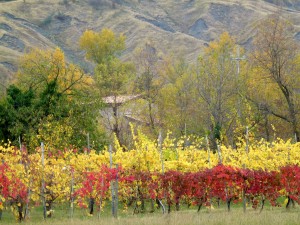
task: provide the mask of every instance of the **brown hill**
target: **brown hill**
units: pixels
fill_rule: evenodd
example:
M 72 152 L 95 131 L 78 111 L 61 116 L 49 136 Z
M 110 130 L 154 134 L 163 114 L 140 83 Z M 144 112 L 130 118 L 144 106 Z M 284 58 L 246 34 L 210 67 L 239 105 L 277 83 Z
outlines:
M 13 73 L 17 70 L 18 58 L 31 48 L 51 48 L 58 46 L 64 50 L 69 60 L 78 64 L 91 73 L 93 66 L 84 60 L 84 53 L 78 49 L 78 41 L 83 32 L 87 29 L 92 29 L 98 31 L 105 27 L 111 28 L 116 32 L 123 32 L 127 37 L 127 49 L 122 57 L 126 59 L 131 57 L 134 50 L 150 40 L 162 54 L 184 55 L 190 61 L 195 60 L 205 45 L 224 31 L 229 31 L 231 35 L 235 36 L 238 42 L 246 47 L 250 46 L 253 29 L 260 19 L 279 10 L 275 0 L 166 0 L 26 0 L 6 1 L 0 0 L 0 83 L 4 85 L 13 77 Z M 296 31 L 300 31 L 300 3 L 296 0 L 283 0 L 280 4 L 280 12 L 294 24 Z M 295 38 L 300 39 L 300 33 L 295 32 Z

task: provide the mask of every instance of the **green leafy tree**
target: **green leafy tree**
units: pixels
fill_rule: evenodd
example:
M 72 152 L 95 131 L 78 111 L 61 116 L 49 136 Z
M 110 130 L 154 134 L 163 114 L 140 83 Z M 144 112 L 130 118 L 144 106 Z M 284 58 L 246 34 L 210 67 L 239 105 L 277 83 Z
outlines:
M 81 148 L 87 146 L 86 134 L 90 132 L 91 142 L 99 149 L 103 143 L 101 131 L 98 127 L 97 119 L 99 107 L 93 101 L 90 87 L 95 83 L 92 78 L 75 65 L 66 63 L 63 52 L 59 49 L 42 51 L 40 50 L 34 50 L 24 56 L 21 61 L 15 85 L 10 86 L 7 91 L 7 96 L 2 106 L 9 112 L 10 117 L 2 119 L 9 125 L 5 129 L 9 131 L 10 135 L 6 137 L 16 142 L 19 135 L 31 150 L 35 149 L 43 141 L 53 151 L 60 148 L 67 148 L 71 145 Z
M 31 115 L 33 111 L 33 105 L 34 94 L 32 90 L 23 91 L 14 85 L 10 85 L 7 89 L 7 94 L 6 98 L 2 99 L 0 106 L 0 110 L 1 116 L 0 114 L 1 128 L 1 139 L 6 141 L 11 140 L 18 140 L 19 136 L 29 132 L 30 129 L 34 122 L 34 120 Z

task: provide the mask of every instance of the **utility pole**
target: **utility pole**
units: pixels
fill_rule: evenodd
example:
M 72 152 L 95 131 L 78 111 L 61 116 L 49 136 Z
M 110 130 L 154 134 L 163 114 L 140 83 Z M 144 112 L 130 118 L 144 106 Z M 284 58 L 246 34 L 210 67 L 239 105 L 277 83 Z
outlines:
M 245 60 L 246 60 L 246 56 L 245 55 L 241 56 L 240 55 L 240 48 L 241 47 L 237 46 L 237 53 L 236 57 L 231 56 L 231 60 L 234 61 L 236 61 L 237 65 L 237 77 L 239 76 L 240 72 L 240 61 Z
M 240 91 L 239 84 L 238 86 L 239 82 L 238 82 L 240 71 L 240 63 L 242 60 L 246 60 L 246 58 L 243 54 L 243 56 L 240 56 L 240 48 L 241 47 L 237 46 L 237 53 L 236 57 L 231 56 L 231 60 L 234 61 L 236 61 L 237 69 L 236 77 L 237 87 L 237 91 L 238 95 Z M 238 117 L 241 118 L 241 111 L 240 107 L 241 105 L 241 101 L 240 96 L 238 96 L 237 103 L 237 107 L 236 105 L 237 109 Z
M 233 61 L 236 61 L 237 65 L 237 69 L 236 80 L 238 84 L 238 82 L 240 71 L 240 61 L 245 60 L 246 60 L 246 55 L 240 56 L 240 48 L 241 47 L 237 46 L 237 53 L 236 57 L 231 57 L 232 62 Z M 248 156 L 249 148 L 249 136 L 248 125 L 246 128 L 246 149 L 245 149 Z M 241 114 L 240 105 L 241 105 L 240 100 L 240 96 L 238 96 L 238 98 L 237 109 L 239 118 L 241 118 Z M 244 214 L 246 211 L 246 201 L 245 192 L 243 189 L 243 208 Z M 238 92 L 240 91 L 239 88 L 239 86 L 237 86 L 238 90 Z M 243 166 L 245 169 L 245 164 Z

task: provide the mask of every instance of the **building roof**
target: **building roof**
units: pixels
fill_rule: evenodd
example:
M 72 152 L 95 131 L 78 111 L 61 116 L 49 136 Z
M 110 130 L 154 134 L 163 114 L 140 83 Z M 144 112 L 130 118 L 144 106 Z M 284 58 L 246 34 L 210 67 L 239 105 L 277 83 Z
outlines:
M 142 96 L 140 95 L 120 95 L 118 96 L 109 96 L 102 98 L 102 99 L 104 103 L 112 105 L 112 104 L 116 104 L 120 105 L 127 102 L 138 98 Z

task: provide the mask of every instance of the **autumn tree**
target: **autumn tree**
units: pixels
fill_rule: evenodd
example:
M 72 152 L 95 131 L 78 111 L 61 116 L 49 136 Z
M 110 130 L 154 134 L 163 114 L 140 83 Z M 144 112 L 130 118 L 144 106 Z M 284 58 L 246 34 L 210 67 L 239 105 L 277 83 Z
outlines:
M 151 133 L 157 135 L 157 126 L 159 126 L 159 120 L 158 116 L 157 103 L 159 97 L 159 93 L 164 83 L 162 78 L 159 73 L 160 71 L 160 65 L 158 53 L 156 48 L 150 43 L 146 43 L 144 47 L 140 49 L 138 49 L 135 56 L 135 60 L 137 69 L 137 76 L 135 82 L 135 88 L 138 92 L 142 94 L 142 99 L 144 99 L 146 103 L 146 107 L 141 107 L 146 109 L 139 113 L 144 115 L 139 115 L 147 126 L 150 127 Z
M 126 37 L 122 34 L 118 36 L 111 30 L 105 28 L 98 33 L 90 30 L 85 31 L 83 35 L 81 36 L 80 41 L 80 48 L 86 51 L 86 55 L 87 59 L 99 64 L 105 63 L 110 60 L 118 57 L 125 48 L 125 41 Z
M 216 144 L 215 140 L 221 141 L 221 136 L 228 137 L 232 136 L 234 128 L 233 126 L 238 117 L 237 98 L 239 89 L 238 86 L 238 79 L 231 55 L 234 53 L 235 47 L 235 43 L 233 39 L 229 34 L 225 32 L 220 36 L 219 40 L 211 42 L 204 52 L 204 54 L 199 57 L 196 74 L 197 78 L 197 93 L 199 97 L 200 104 L 199 113 L 205 113 L 204 121 L 206 128 L 205 128 L 210 134 L 212 142 Z
M 122 62 L 119 58 L 120 54 L 125 48 L 125 36 L 121 34 L 118 37 L 112 30 L 104 29 L 98 33 L 93 31 L 85 31 L 85 32 L 80 39 L 80 45 L 81 49 L 86 50 L 86 58 L 96 63 L 95 70 L 95 83 L 96 91 L 98 94 L 98 101 L 102 101 L 104 97 L 113 99 L 111 103 L 113 121 L 111 121 L 111 130 L 116 136 L 120 143 L 122 142 L 121 133 L 121 118 L 118 112 L 120 106 L 118 98 L 120 96 L 128 93 L 128 84 L 133 77 L 134 72 L 134 68 L 132 64 L 127 62 Z
M 86 134 L 88 131 L 98 144 L 100 133 L 97 127 L 94 118 L 96 117 L 97 109 L 91 100 L 90 85 L 93 85 L 93 79 L 87 75 L 77 66 L 66 62 L 63 52 L 59 49 L 53 50 L 34 50 L 24 55 L 20 62 L 20 68 L 17 75 L 17 79 L 14 85 L 8 88 L 8 94 L 4 106 L 9 113 L 8 128 L 11 135 L 8 139 L 17 140 L 19 134 L 29 147 L 33 149 L 43 141 L 53 149 L 68 147 L 72 144 L 78 147 L 86 146 Z
M 254 73 L 253 74 L 253 79 L 256 79 L 251 92 L 252 99 L 266 112 L 286 122 L 289 126 L 299 142 L 299 120 L 298 116 L 299 110 L 299 100 L 297 91 L 299 90 L 299 47 L 293 37 L 293 27 L 291 23 L 283 19 L 278 15 L 271 15 L 261 22 L 257 29 L 257 32 L 252 45 L 254 46 L 251 58 L 252 60 Z
M 160 90 L 159 101 L 159 110 L 160 116 L 165 128 L 172 131 L 178 137 L 187 133 L 198 133 L 200 124 L 196 122 L 200 118 L 196 116 L 197 106 L 197 102 L 195 96 L 195 84 L 196 78 L 194 73 L 192 69 L 186 61 L 181 56 L 177 59 L 171 58 L 165 59 L 163 66 L 164 68 L 161 72 L 164 82 L 164 87 Z

